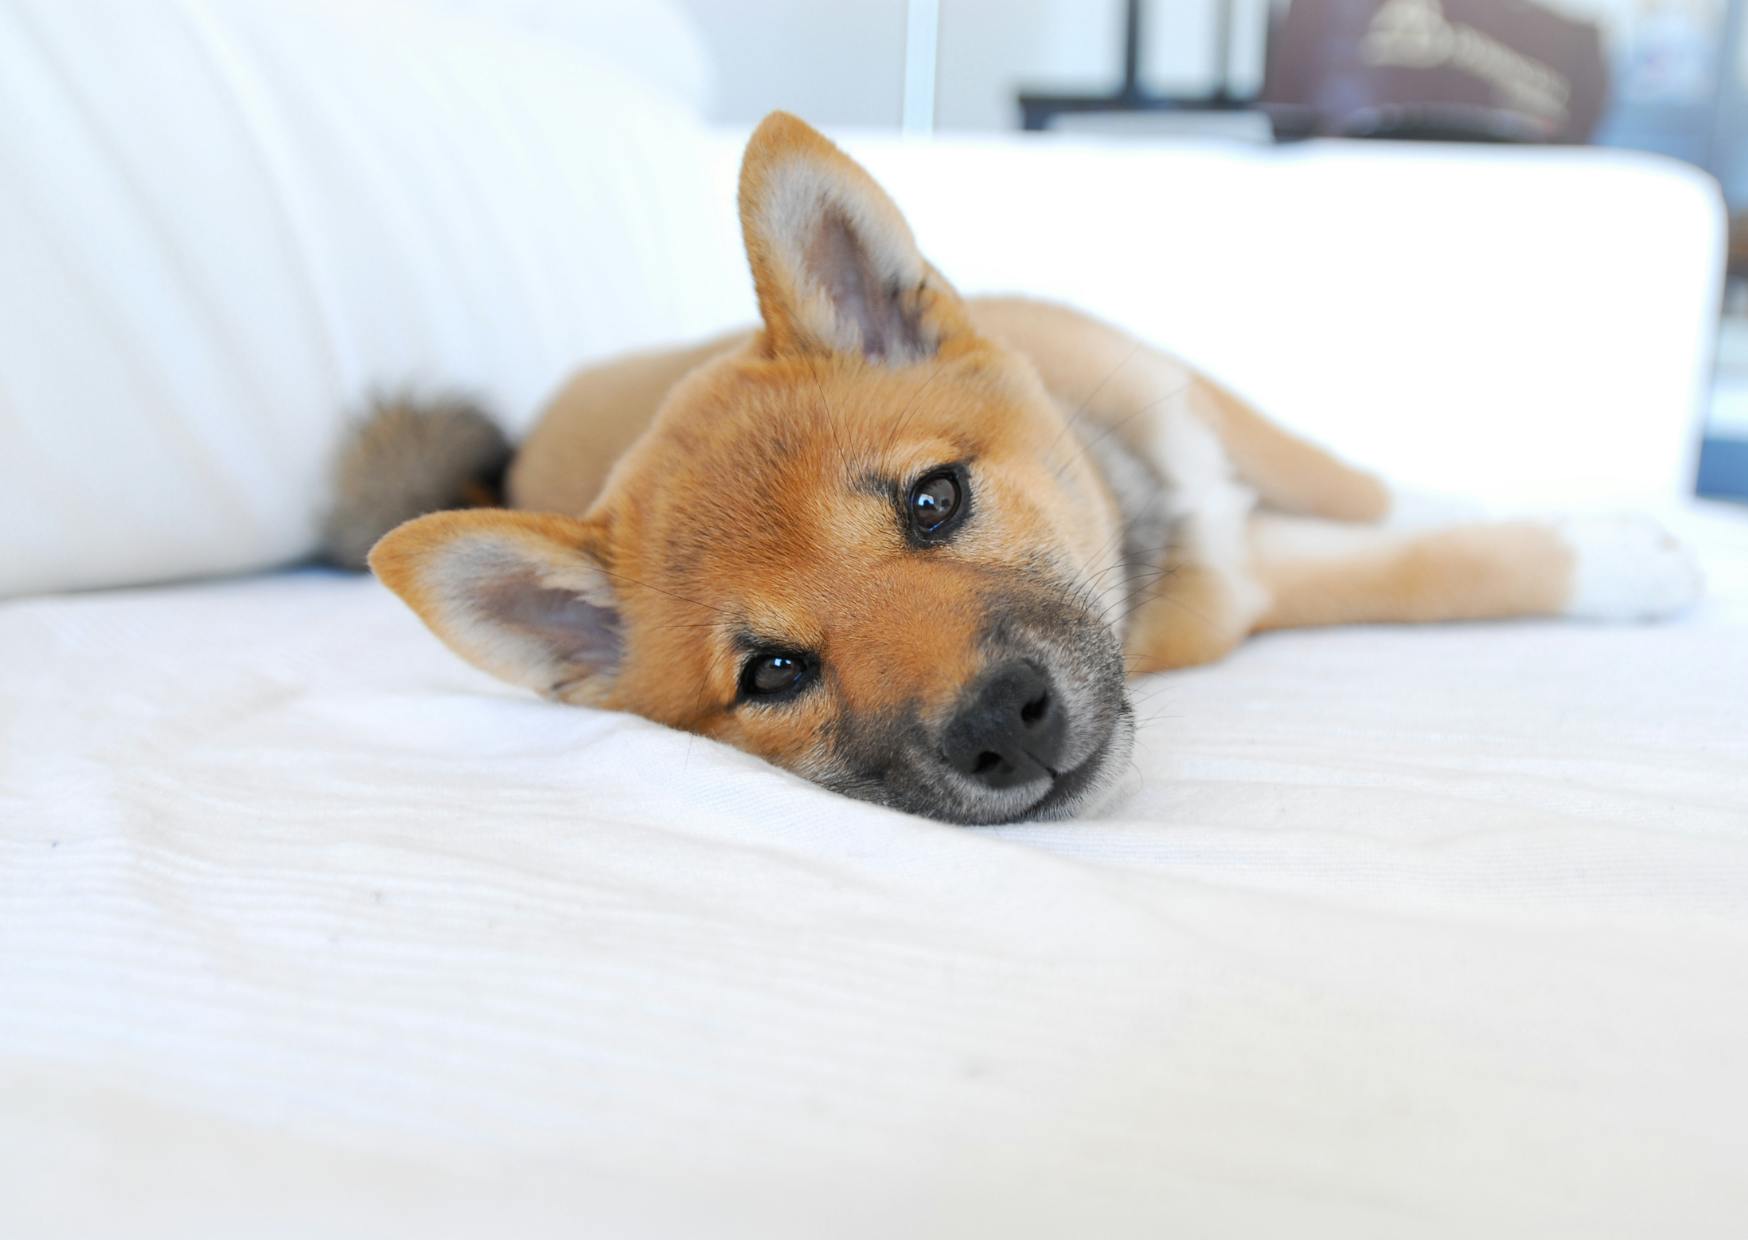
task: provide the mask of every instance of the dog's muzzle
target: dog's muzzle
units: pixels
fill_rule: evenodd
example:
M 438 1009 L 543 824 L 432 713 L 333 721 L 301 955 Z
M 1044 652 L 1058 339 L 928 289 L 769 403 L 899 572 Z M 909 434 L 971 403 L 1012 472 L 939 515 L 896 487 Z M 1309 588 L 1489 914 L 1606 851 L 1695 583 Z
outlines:
M 914 715 L 861 729 L 846 739 L 843 756 L 853 773 L 821 780 L 838 791 L 914 813 L 967 825 L 1069 817 L 1086 808 L 1108 788 L 1127 763 L 1133 740 L 1133 713 L 1126 697 L 1122 648 L 1109 628 L 1083 615 L 1059 613 L 995 625 L 985 643 L 986 657 L 982 671 L 959 691 L 942 721 L 932 724 Z

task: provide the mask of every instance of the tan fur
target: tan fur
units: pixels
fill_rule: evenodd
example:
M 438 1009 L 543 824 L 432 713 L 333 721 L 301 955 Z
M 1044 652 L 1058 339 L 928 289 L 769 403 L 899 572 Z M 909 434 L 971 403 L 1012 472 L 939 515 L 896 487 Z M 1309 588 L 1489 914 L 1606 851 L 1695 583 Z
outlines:
M 1253 630 L 1255 608 L 1248 605 L 1231 574 L 1208 565 L 1178 560 L 1136 611 L 1128 638 L 1129 670 L 1134 675 L 1201 665 L 1223 658 Z
M 1270 598 L 1254 625 L 1257 630 L 1366 622 L 1416 622 L 1495 619 L 1559 613 L 1568 598 L 1575 565 L 1573 553 L 1552 528 L 1531 522 L 1503 523 L 1409 533 L 1262 515 L 1253 522 L 1254 567 Z
M 1216 660 L 1255 630 L 1336 623 L 1494 618 L 1559 612 L 1574 587 L 1574 554 L 1551 528 L 1519 523 L 1409 535 L 1378 524 L 1392 506 L 1383 483 L 1269 422 L 1234 394 L 1165 353 L 1073 309 L 1017 298 L 962 299 L 921 256 L 899 211 L 865 172 L 802 122 L 777 113 L 754 133 L 743 167 L 739 207 L 761 313 L 760 329 L 686 348 L 637 355 L 583 371 L 557 394 L 508 475 L 511 503 L 552 513 L 445 513 L 408 523 L 378 544 L 371 565 L 454 649 L 485 669 L 563 700 L 619 708 L 724 740 L 836 787 L 874 779 L 841 756 L 846 734 L 874 719 L 937 731 L 990 656 L 991 632 L 1045 614 L 1097 620 L 1114 666 L 1122 663 L 1106 621 L 1122 636 L 1132 672 Z M 909 545 L 894 505 L 905 483 L 957 461 L 975 476 L 973 516 L 947 545 Z M 752 641 L 817 654 L 825 684 L 780 710 L 745 708 L 736 691 Z M 1170 543 L 1145 565 L 1126 563 L 1126 534 L 1152 523 L 1171 531 Z M 1110 448 L 1138 463 L 1122 481 L 1098 465 Z M 1137 495 L 1135 479 L 1157 479 L 1154 496 Z
M 557 392 L 514 459 L 506 479 L 507 499 L 514 508 L 579 514 L 587 510 L 602 490 L 611 471 L 648 426 L 655 413 L 679 379 L 711 359 L 746 345 L 752 334 L 744 330 L 690 347 L 636 353 L 576 372 Z

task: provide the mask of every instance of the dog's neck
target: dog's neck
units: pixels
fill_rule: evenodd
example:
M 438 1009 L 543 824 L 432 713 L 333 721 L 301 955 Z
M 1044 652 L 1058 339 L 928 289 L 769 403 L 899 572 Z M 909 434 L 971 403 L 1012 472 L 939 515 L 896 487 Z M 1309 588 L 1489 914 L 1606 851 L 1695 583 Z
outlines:
M 1115 503 L 1122 534 L 1118 551 L 1120 563 L 1100 570 L 1119 575 L 1124 584 L 1124 603 L 1119 621 L 1114 625 L 1120 637 L 1124 636 L 1127 622 L 1166 566 L 1168 554 L 1175 540 L 1176 510 L 1168 480 L 1116 435 L 1096 430 L 1083 436 L 1083 447 L 1100 472 Z

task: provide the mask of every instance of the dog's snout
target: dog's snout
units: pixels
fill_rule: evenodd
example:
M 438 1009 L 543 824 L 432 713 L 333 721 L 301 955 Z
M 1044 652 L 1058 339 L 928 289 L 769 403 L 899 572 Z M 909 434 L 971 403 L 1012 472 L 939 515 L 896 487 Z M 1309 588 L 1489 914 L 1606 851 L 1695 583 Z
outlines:
M 979 679 L 968 691 L 963 703 L 944 731 L 942 750 L 949 766 L 986 787 L 999 791 L 1056 774 L 1067 734 L 1064 706 L 1044 673 L 1030 662 L 1016 661 L 1004 664 Z

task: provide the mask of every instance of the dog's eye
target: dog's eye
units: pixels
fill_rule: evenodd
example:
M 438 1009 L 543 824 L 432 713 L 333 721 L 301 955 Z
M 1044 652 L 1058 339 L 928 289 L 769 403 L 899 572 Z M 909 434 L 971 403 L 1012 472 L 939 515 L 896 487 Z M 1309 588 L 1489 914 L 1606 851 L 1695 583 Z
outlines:
M 755 655 L 748 660 L 742 671 L 740 689 L 743 697 L 769 699 L 794 694 L 804 686 L 812 672 L 812 660 L 806 655 L 784 652 L 770 652 Z
M 966 488 L 960 471 L 955 466 L 937 470 L 923 477 L 911 489 L 907 505 L 909 518 L 914 534 L 926 541 L 935 541 L 945 537 L 965 508 Z

